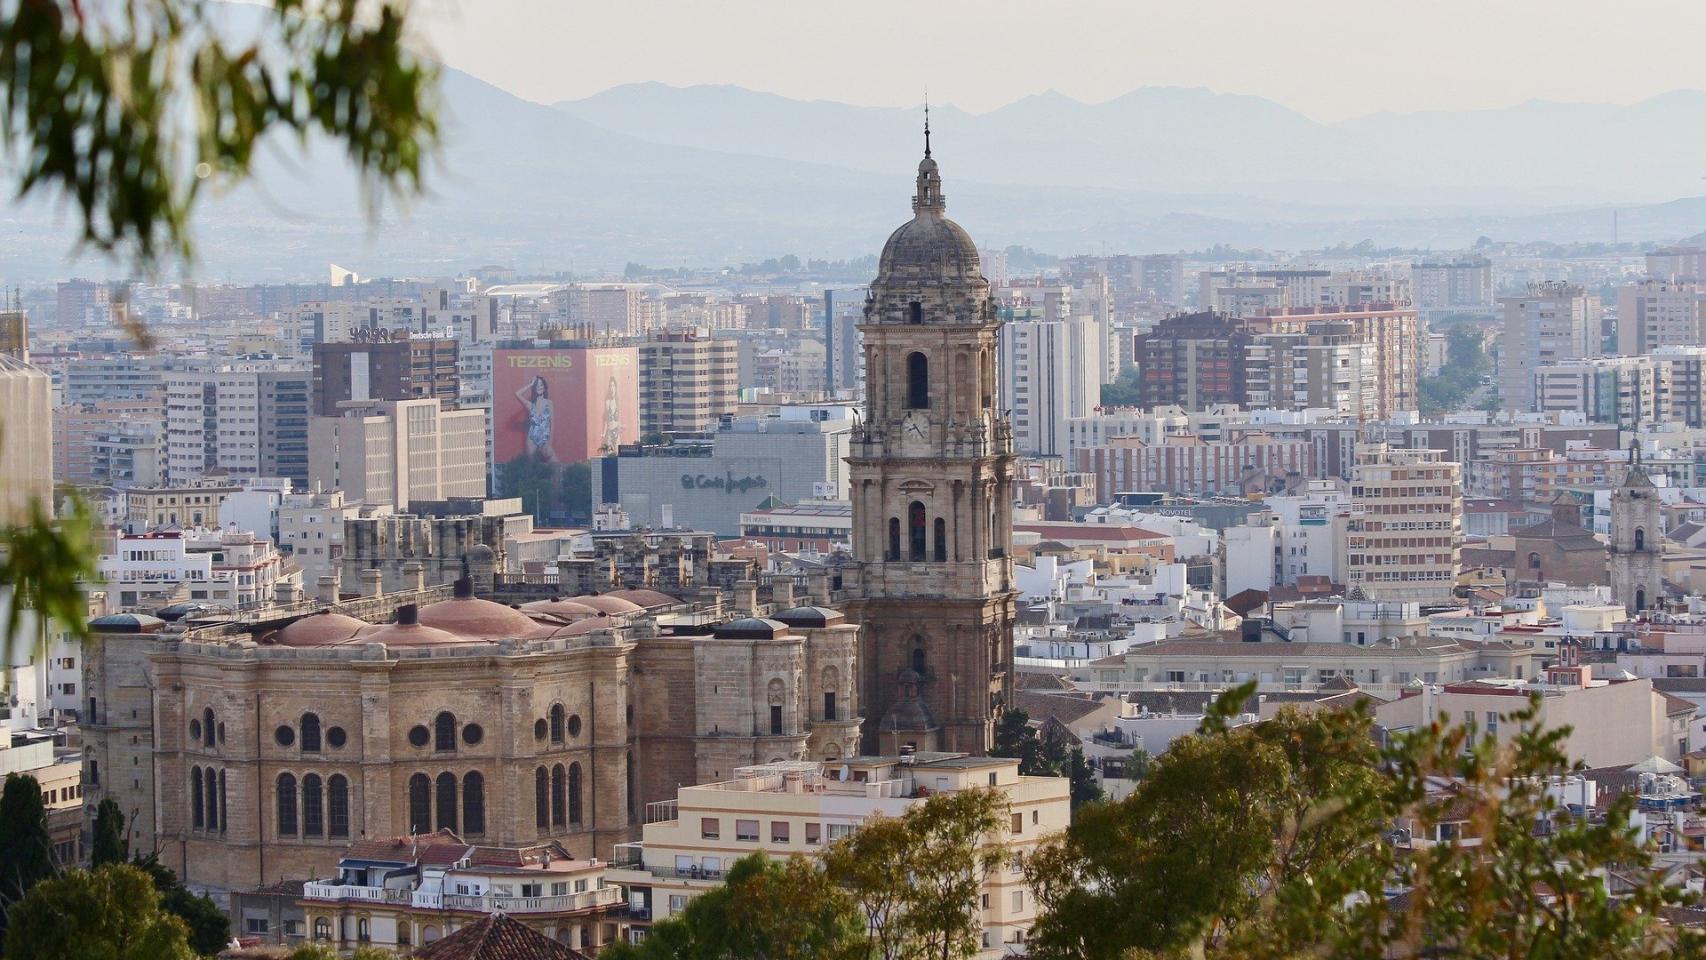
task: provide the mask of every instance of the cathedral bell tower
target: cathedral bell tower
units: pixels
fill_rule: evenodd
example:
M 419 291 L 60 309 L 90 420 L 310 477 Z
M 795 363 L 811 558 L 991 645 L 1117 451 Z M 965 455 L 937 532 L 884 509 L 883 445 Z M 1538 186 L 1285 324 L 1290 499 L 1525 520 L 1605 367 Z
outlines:
M 1662 523 L 1658 493 L 1642 465 L 1638 447 L 1631 443 L 1631 467 L 1622 486 L 1612 493 L 1610 507 L 1610 572 L 1613 600 L 1623 604 L 1630 615 L 1661 608 L 1664 596 L 1662 576 Z
M 867 370 L 866 418 L 854 431 L 849 460 L 854 559 L 848 613 L 861 624 L 860 674 L 867 721 L 863 743 L 866 752 L 892 754 L 904 748 L 985 753 L 991 744 L 994 718 L 1011 700 L 1015 595 L 1011 555 L 1012 449 L 1011 427 L 996 407 L 997 319 L 973 240 L 945 214 L 945 200 L 926 125 L 925 156 L 919 165 L 912 219 L 893 232 L 884 247 L 861 325 Z

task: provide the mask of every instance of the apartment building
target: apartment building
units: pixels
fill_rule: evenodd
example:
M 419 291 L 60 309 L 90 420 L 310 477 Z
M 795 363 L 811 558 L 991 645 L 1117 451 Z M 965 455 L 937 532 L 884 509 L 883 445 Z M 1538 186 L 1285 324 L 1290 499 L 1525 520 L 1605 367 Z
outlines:
M 51 514 L 53 509 L 53 418 L 51 381 L 46 373 L 20 360 L 0 354 L 0 526 L 27 522 L 35 505 Z
M 1002 326 L 999 337 L 999 364 L 1002 404 L 1010 413 L 1016 451 L 1033 456 L 1065 456 L 1069 448 L 1068 424 L 1071 418 L 1089 416 L 1099 405 L 1105 370 L 1104 343 L 1097 322 L 1090 316 L 1063 316 L 1056 318 L 1012 316 Z
M 641 434 L 701 434 L 713 431 L 722 417 L 734 413 L 739 401 L 738 348 L 733 340 L 711 338 L 708 331 L 659 332 L 638 345 L 639 410 Z
M 1693 246 L 1681 246 L 1656 249 L 1646 254 L 1646 273 L 1651 277 L 1664 280 L 1685 279 L 1695 279 L 1706 280 L 1706 249 Z
M 1094 477 L 1097 503 L 1113 503 L 1118 494 L 1134 491 L 1164 491 L 1185 495 L 1250 495 L 1284 490 L 1293 479 L 1312 477 L 1316 471 L 1316 451 L 1312 444 L 1295 440 L 1282 440 L 1258 433 L 1248 433 L 1235 440 L 1211 442 L 1195 436 L 1167 436 L 1152 444 L 1135 438 L 1115 438 L 1107 446 L 1082 448 L 1074 453 L 1073 468 Z
M 96 570 L 107 585 L 116 610 L 150 610 L 179 601 L 202 602 L 232 611 L 255 609 L 273 601 L 276 583 L 300 584 L 300 577 L 293 565 L 288 565 L 269 540 L 247 532 L 222 532 L 202 528 L 185 530 L 120 535 L 113 552 L 99 557 Z
M 1532 406 L 1535 372 L 1544 366 L 1598 356 L 1601 352 L 1595 299 L 1580 285 L 1558 282 L 1531 283 L 1523 296 L 1500 298 L 1503 316 L 1499 361 L 1502 405 L 1505 410 L 1528 412 Z
M 979 958 L 997 958 L 1021 951 L 1036 916 L 1036 902 L 1020 868 L 1021 859 L 1047 837 L 1066 828 L 1070 820 L 1069 784 L 1063 778 L 1020 776 L 1017 760 L 950 753 L 916 753 L 891 757 L 854 757 L 822 763 L 789 761 L 737 769 L 733 780 L 680 788 L 675 800 L 649 804 L 640 842 L 617 845 L 617 858 L 606 877 L 626 888 L 635 931 L 680 913 L 692 898 L 715 886 L 733 861 L 761 850 L 772 856 L 804 855 L 812 858 L 874 816 L 900 816 L 930 795 L 985 788 L 999 791 L 1008 804 L 1006 824 L 995 838 L 1007 851 L 1003 865 L 986 877 L 978 902 L 983 931 Z
M 186 485 L 172 487 L 158 486 L 132 488 L 124 492 L 124 521 L 130 529 L 140 532 L 170 527 L 218 526 L 220 513 L 226 502 L 243 488 L 223 480 L 200 480 Z
M 1419 262 L 1411 266 L 1411 280 L 1414 302 L 1419 311 L 1430 316 L 1454 313 L 1490 313 L 1494 307 L 1491 262 L 1484 258 L 1468 258 L 1459 260 Z
M 1344 583 L 1348 589 L 1358 589 L 1370 600 L 1440 601 L 1450 599 L 1459 572 L 1462 535 L 1462 500 L 1459 463 L 1445 459 L 1441 450 L 1396 449 L 1382 443 L 1357 445 L 1351 480 L 1350 514 L 1346 527 Z
M 1706 345 L 1674 345 L 1654 348 L 1649 354 L 1652 360 L 1669 369 L 1669 419 L 1682 423 L 1692 428 L 1706 427 Z M 1705 334 L 1695 344 L 1706 343 Z
M 1616 341 L 1618 353 L 1632 356 L 1645 355 L 1660 347 L 1699 345 L 1706 342 L 1706 291 L 1696 279 L 1642 279 L 1617 288 Z
M 235 477 L 281 477 L 302 483 L 308 476 L 308 419 L 312 381 L 310 371 L 279 362 L 265 366 L 244 364 L 206 372 L 171 372 L 166 377 L 167 483 L 181 486 L 216 471 Z
M 313 417 L 309 424 L 309 479 L 320 490 L 341 490 L 349 502 L 388 504 L 402 512 L 414 501 L 441 501 L 457 498 L 482 498 L 486 496 L 486 412 L 482 409 L 445 409 L 436 398 L 399 401 L 345 401 L 339 417 Z
M 308 586 L 317 586 L 320 577 L 341 574 L 345 521 L 362 515 L 363 503 L 348 499 L 342 490 L 332 490 L 285 495 L 278 506 L 278 546 L 302 569 L 303 583 Z
M 1582 414 L 1589 422 L 1613 424 L 1625 429 L 1669 419 L 1672 415 L 1671 388 L 1672 366 L 1668 363 L 1646 355 L 1568 360 L 1545 364 L 1533 370 L 1531 402 L 1523 408 L 1541 413 L 1574 412 Z

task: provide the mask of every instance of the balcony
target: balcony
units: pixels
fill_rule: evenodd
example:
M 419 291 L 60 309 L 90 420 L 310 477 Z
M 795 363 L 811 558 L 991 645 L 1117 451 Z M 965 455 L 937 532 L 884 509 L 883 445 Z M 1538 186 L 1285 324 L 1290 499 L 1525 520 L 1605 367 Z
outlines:
M 612 886 L 565 895 L 533 897 L 455 894 L 310 881 L 304 887 L 303 899 L 319 901 L 384 903 L 426 910 L 457 910 L 489 914 L 497 910 L 513 914 L 554 914 L 596 910 L 613 906 L 623 901 L 621 888 Z

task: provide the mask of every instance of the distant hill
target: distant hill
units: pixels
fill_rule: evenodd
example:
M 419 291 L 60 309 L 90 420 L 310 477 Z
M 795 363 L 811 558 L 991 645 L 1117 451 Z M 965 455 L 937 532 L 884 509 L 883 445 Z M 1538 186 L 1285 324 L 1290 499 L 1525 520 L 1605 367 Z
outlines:
M 1627 190 L 1659 197 L 1685 196 L 1702 188 L 1689 156 L 1706 156 L 1706 94 L 1678 94 L 1626 108 L 1537 104 L 1472 114 L 1384 116 L 1324 126 L 1261 98 L 1157 87 L 1093 106 L 1045 93 L 975 117 L 947 107 L 932 111 L 950 211 L 982 244 L 1026 244 L 1051 253 L 1196 249 L 1217 243 L 1293 250 L 1372 238 L 1377 244 L 1461 248 L 1482 235 L 1509 240 L 1610 239 L 1611 207 L 1594 199 Z M 446 274 L 479 262 L 503 262 L 527 271 L 617 272 L 629 259 L 663 266 L 741 263 L 786 254 L 837 259 L 871 254 L 905 217 L 921 145 L 918 112 L 799 101 L 728 87 L 630 86 L 555 107 L 524 101 L 460 72 L 444 73 L 446 148 L 430 178 L 433 196 L 371 225 L 341 156 L 320 143 L 303 159 L 288 151 L 265 151 L 258 182 L 212 202 L 200 215 L 201 277 L 319 279 L 330 261 L 370 274 Z M 38 202 L 0 209 L 0 280 L 67 276 L 72 236 L 63 213 Z M 1620 205 L 1620 237 L 1672 241 L 1706 229 L 1706 197 Z M 1571 179 L 1610 184 L 1595 190 L 1558 187 Z M 1528 194 L 1578 197 L 1570 208 Z M 99 264 L 81 264 L 75 272 L 98 275 Z

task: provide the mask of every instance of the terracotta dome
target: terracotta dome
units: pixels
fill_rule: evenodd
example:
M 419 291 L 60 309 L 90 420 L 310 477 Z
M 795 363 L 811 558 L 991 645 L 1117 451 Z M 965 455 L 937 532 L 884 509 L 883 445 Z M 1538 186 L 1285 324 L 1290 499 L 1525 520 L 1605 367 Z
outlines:
M 339 613 L 323 612 L 305 616 L 287 625 L 275 635 L 274 644 L 295 647 L 309 647 L 336 644 L 352 640 L 362 631 L 368 629 L 371 625 L 358 619 Z
M 423 625 L 473 639 L 491 639 L 511 637 L 526 637 L 541 626 L 524 612 L 491 601 L 469 597 L 451 599 L 431 604 L 419 609 L 419 621 Z
M 604 596 L 627 600 L 643 608 L 649 609 L 680 604 L 680 600 L 659 591 L 649 589 L 640 588 L 618 590 L 607 592 Z
M 416 647 L 477 642 L 473 639 L 417 623 L 375 625 L 356 639 L 361 643 L 380 643 L 392 647 Z
M 599 609 L 585 603 L 574 600 L 553 599 L 530 602 L 522 605 L 521 611 L 531 614 L 545 614 L 571 621 L 604 615 Z
M 585 595 L 571 598 L 574 602 L 586 605 L 609 615 L 626 614 L 640 612 L 644 609 L 638 604 L 610 593 L 600 595 Z

